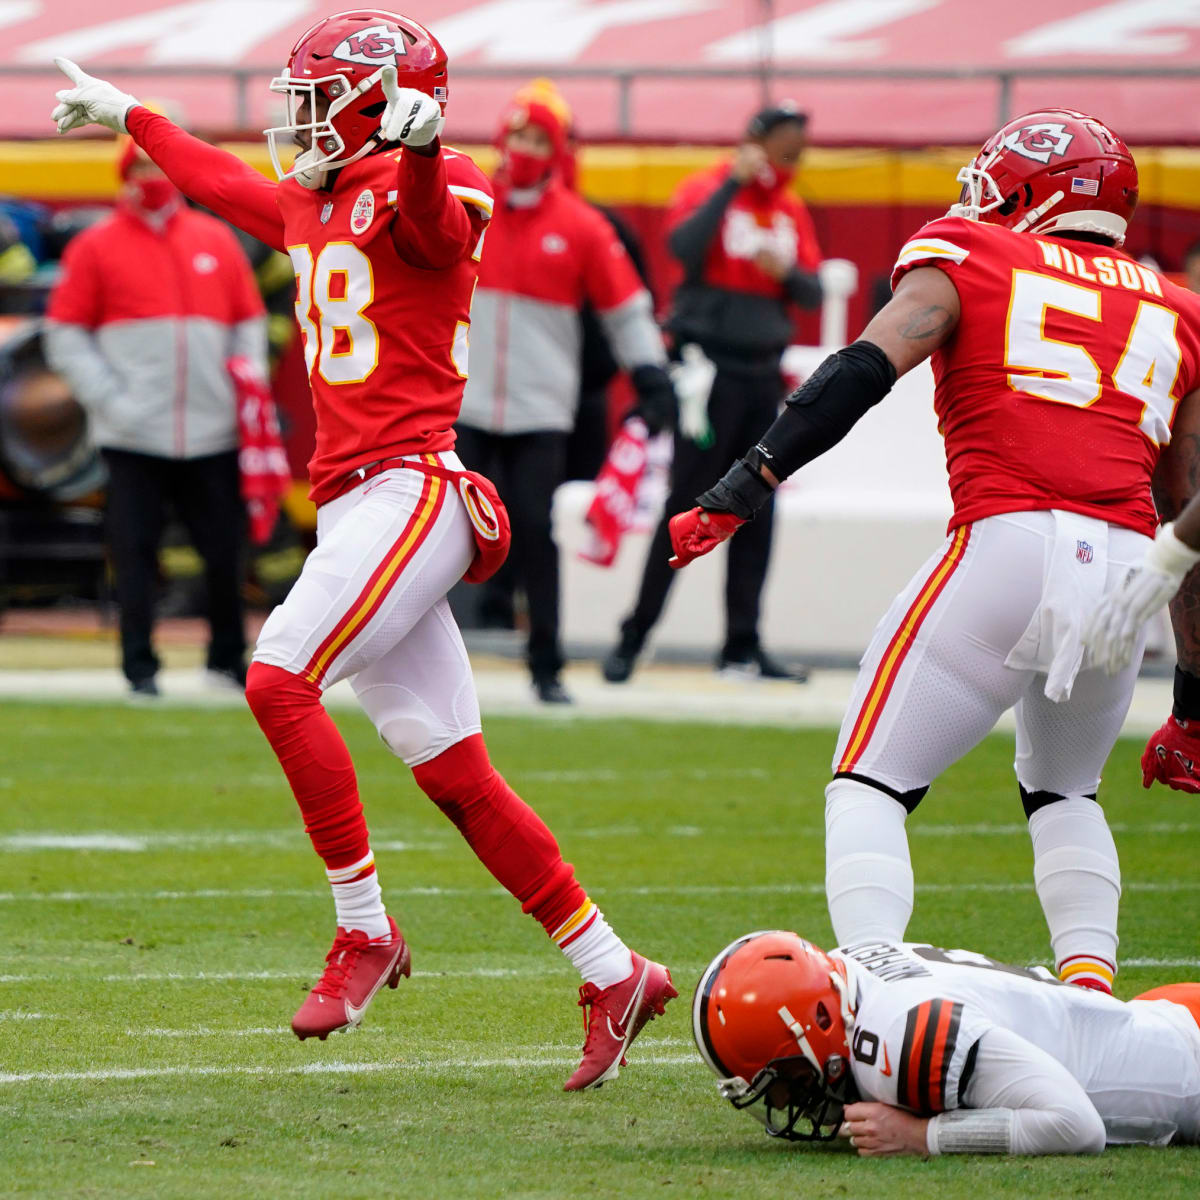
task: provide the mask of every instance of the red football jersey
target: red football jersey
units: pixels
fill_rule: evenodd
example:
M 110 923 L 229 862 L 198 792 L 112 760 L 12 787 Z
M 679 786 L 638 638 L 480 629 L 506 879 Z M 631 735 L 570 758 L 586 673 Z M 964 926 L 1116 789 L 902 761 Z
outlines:
M 1178 401 L 1200 385 L 1200 297 L 1180 288 L 1118 250 L 1070 238 L 1015 233 L 1000 226 L 947 217 L 929 223 L 903 246 L 892 274 L 893 287 L 914 266 L 937 266 L 950 277 L 960 297 L 961 315 L 955 334 L 932 356 L 936 410 L 945 445 L 954 512 L 950 529 L 999 513 L 1058 508 L 1100 518 L 1153 536 L 1158 521 L 1149 482 L 1162 448 L 1169 442 Z
M 394 224 L 402 220 L 423 238 L 437 231 L 421 224 L 438 220 L 437 212 L 422 214 L 431 180 L 412 181 L 403 168 L 420 156 L 393 152 L 369 156 L 343 168 L 331 192 L 310 191 L 289 180 L 279 185 L 278 203 L 297 280 L 297 316 L 303 338 L 316 418 L 316 449 L 309 468 L 313 499 L 319 503 L 331 495 L 353 467 L 396 454 L 450 449 L 467 374 L 467 346 L 471 299 L 478 272 L 480 242 L 493 204 L 490 183 L 466 155 L 444 151 L 446 187 L 474 213 L 476 254 L 466 253 L 451 265 L 418 265 L 420 253 L 400 253 Z
M 319 504 L 337 494 L 354 468 L 390 456 L 450 449 L 466 379 L 470 306 L 493 200 L 490 182 L 465 154 L 446 148 L 430 157 L 395 149 L 373 154 L 340 169 L 330 190 L 307 190 L 293 180 L 270 182 L 232 155 L 189 136 L 162 117 L 140 107 L 127 114 L 129 133 L 187 194 L 291 257 L 297 280 L 296 313 L 303 339 L 316 419 L 316 448 L 309 466 L 312 499 Z
M 759 251 L 767 250 L 809 272 L 816 272 L 821 256 L 811 218 L 803 202 L 788 187 L 772 193 L 755 186 L 743 186 L 736 192 L 724 214 L 719 237 L 714 238 L 703 266 L 702 281 L 712 286 L 785 300 L 786 294 L 782 283 L 762 270 L 754 260 Z M 729 177 L 732 163 L 726 159 L 684 180 L 673 198 L 667 216 L 667 232 L 697 211 Z

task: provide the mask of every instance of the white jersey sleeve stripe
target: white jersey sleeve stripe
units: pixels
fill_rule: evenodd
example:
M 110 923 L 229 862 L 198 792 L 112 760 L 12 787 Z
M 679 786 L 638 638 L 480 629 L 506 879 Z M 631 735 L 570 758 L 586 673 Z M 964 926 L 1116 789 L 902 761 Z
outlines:
M 491 218 L 493 211 L 493 199 L 481 190 L 457 185 L 449 185 L 449 192 L 465 203 L 473 205 L 482 211 L 486 217 Z
M 957 264 L 961 264 L 969 254 L 967 250 L 945 239 L 918 237 L 907 243 L 902 249 L 896 261 L 896 268 L 907 266 L 923 259 L 947 259 Z

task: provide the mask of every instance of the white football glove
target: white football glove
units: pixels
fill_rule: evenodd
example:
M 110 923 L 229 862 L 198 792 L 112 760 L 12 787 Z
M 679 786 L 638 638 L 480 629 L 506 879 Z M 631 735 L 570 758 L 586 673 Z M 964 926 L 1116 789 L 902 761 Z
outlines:
M 381 121 L 380 134 L 383 141 L 398 142 L 405 146 L 425 147 L 440 135 L 444 122 L 440 106 L 433 98 L 416 89 L 399 87 L 396 67 L 388 65 L 382 69 L 382 86 L 387 102 Z
M 68 58 L 56 57 L 53 62 L 70 80 L 73 86 L 55 93 L 59 103 L 51 113 L 51 119 L 56 123 L 59 134 L 64 134 L 72 129 L 88 124 L 98 124 L 120 133 L 128 133 L 125 121 L 126 113 L 140 102 L 134 97 L 120 91 L 111 84 L 88 74 Z
M 678 402 L 678 427 L 681 434 L 703 449 L 713 445 L 714 435 L 708 413 L 708 407 L 717 368 L 704 354 L 700 347 L 690 343 L 681 348 L 681 361 L 669 365 L 668 369 Z
M 1084 631 L 1085 646 L 1090 650 L 1093 663 L 1113 676 L 1124 669 L 1132 659 L 1138 633 L 1146 622 L 1173 598 L 1188 573 L 1200 559 L 1200 552 L 1194 550 L 1176 536 L 1171 522 L 1162 526 L 1140 565 L 1130 570 L 1118 586 L 1103 597 Z

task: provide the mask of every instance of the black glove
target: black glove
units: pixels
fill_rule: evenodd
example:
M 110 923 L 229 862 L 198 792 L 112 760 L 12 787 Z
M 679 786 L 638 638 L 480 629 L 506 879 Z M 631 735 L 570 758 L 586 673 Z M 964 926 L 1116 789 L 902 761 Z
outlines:
M 652 364 L 644 364 L 631 371 L 631 381 L 637 397 L 636 404 L 628 415 L 640 417 L 645 423 L 650 434 L 654 435 L 674 426 L 677 409 L 677 400 L 672 382 L 664 367 Z
M 698 497 L 696 502 L 699 507 L 710 512 L 729 512 L 744 521 L 753 519 L 758 511 L 774 495 L 774 488 L 764 480 L 758 468 L 762 464 L 756 448 L 745 458 L 737 461 L 715 485 Z

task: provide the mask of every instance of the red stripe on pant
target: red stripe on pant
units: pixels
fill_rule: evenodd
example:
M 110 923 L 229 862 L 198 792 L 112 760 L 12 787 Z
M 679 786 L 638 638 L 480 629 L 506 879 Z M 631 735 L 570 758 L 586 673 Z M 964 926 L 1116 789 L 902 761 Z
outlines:
M 377 613 L 406 566 L 417 552 L 436 522 L 447 491 L 442 480 L 426 475 L 421 493 L 400 535 L 385 553 L 356 598 L 313 654 L 300 674 L 318 684 L 323 681 L 330 665 Z M 383 585 L 367 610 L 363 611 L 373 591 L 382 581 Z M 400 559 L 394 558 L 411 538 L 411 543 Z M 431 490 L 436 487 L 438 491 L 432 507 L 429 502 Z
M 564 862 L 554 836 L 536 812 L 518 796 L 491 765 L 482 735 L 476 733 L 451 747 L 432 760 L 413 768 L 414 780 L 455 825 L 481 861 L 504 888 L 521 901 L 523 911 L 534 916 L 551 935 L 578 911 L 588 897 L 575 878 L 572 865 Z
M 856 768 L 878 725 L 901 669 L 925 621 L 961 563 L 970 537 L 971 525 L 957 528 L 950 546 L 923 585 L 899 624 L 880 661 L 836 769 L 837 773 L 851 772 Z

